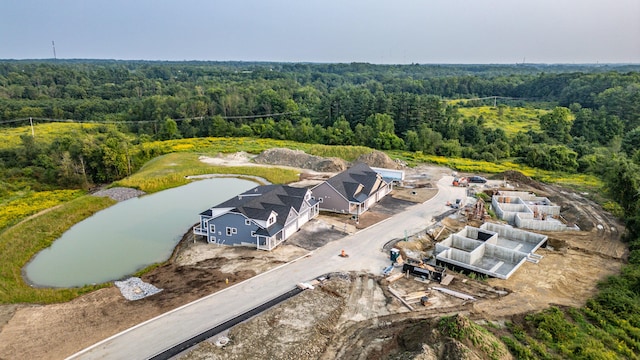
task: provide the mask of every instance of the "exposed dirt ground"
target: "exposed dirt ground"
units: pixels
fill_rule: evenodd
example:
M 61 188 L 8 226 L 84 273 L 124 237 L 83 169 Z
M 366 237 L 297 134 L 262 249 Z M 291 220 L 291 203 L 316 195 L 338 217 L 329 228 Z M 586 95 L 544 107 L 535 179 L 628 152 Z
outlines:
M 459 313 L 498 322 L 515 315 L 544 308 L 552 304 L 580 306 L 596 291 L 596 283 L 608 275 L 618 272 L 626 256 L 626 246 L 619 241 L 622 227 L 596 204 L 581 196 L 556 187 L 527 184 L 518 180 L 519 190 L 530 189 L 563 206 L 566 217 L 588 231 L 548 233 L 550 248 L 537 250 L 543 257 L 539 264 L 526 263 L 508 280 L 476 281 L 458 273 L 449 288 L 476 297 L 477 301 L 465 301 L 433 290 L 429 290 L 429 306 L 414 304 L 416 311 L 409 311 L 388 289 L 407 295 L 436 285 L 403 278 L 390 285 L 377 276 L 369 274 L 337 274 L 313 291 L 306 291 L 282 304 L 232 329 L 229 333 L 231 342 L 222 349 L 207 341 L 187 357 L 191 359 L 242 358 L 344 358 L 363 359 L 405 354 L 410 358 L 454 358 L 463 345 L 446 343 L 444 339 L 428 338 L 434 346 L 423 348 L 422 343 L 432 334 L 433 324 L 428 318 Z M 388 217 L 417 202 L 425 201 L 435 194 L 434 181 L 452 172 L 445 168 L 422 166 L 407 171 L 407 188 L 394 190 L 393 197 L 385 199 L 360 218 L 358 223 L 347 217 L 322 215 L 271 253 L 238 247 L 215 247 L 186 237 L 177 248 L 169 262 L 145 275 L 141 279 L 165 290 L 158 294 L 138 301 L 126 301 L 114 286 L 100 290 L 63 304 L 45 305 L 0 305 L 0 359 L 63 358 L 129 327 L 261 272 L 304 255 L 310 250 Z M 424 235 L 420 240 L 403 244 L 418 256 L 434 243 Z M 247 164 L 247 155 L 239 155 L 206 161 L 232 165 Z M 442 237 L 465 222 L 445 219 L 447 228 Z M 424 334 L 419 340 L 406 331 L 419 323 Z M 306 171 L 305 183 L 323 174 Z M 499 186 L 502 181 L 494 180 L 489 186 Z

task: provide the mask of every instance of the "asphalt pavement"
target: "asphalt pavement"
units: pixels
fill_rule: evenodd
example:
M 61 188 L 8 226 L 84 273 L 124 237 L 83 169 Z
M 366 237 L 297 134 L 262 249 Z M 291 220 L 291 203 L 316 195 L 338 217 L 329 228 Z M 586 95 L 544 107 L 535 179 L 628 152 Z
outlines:
M 303 257 L 261 274 L 137 325 L 102 341 L 71 356 L 67 359 L 148 359 L 172 347 L 282 294 L 292 289 L 297 283 L 305 282 L 331 272 L 363 271 L 378 275 L 389 263 L 388 254 L 382 253 L 382 247 L 386 242 L 422 231 L 433 222 L 433 217 L 450 209 L 445 203 L 465 196 L 465 189 L 451 186 L 452 176 L 445 176 L 438 183 L 438 193 L 427 202 L 409 207 L 403 212 L 340 240 L 331 242 Z M 348 258 L 337 256 L 343 250 L 348 254 Z

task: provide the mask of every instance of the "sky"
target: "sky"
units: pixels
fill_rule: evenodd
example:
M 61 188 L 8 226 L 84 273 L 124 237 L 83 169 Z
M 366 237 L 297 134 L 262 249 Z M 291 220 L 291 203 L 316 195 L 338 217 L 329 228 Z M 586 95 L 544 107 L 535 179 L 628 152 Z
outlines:
M 53 59 L 53 40 L 57 59 L 179 60 L 310 62 L 335 63 L 365 62 L 377 64 L 443 63 L 466 64 L 561 63 L 640 63 L 640 0 L 315 0 L 0 0 L 0 59 Z

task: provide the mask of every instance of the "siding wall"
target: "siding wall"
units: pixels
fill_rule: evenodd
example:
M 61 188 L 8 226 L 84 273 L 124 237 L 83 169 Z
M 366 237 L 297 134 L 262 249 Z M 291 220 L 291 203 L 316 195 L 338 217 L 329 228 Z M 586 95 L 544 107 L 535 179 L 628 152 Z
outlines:
M 255 238 L 250 236 L 252 231 L 257 231 L 258 227 L 252 221 L 250 225 L 246 225 L 245 222 L 246 218 L 240 214 L 228 213 L 210 221 L 209 224 L 215 224 L 216 228 L 215 234 L 209 234 L 216 237 L 216 243 L 228 245 L 239 245 L 242 243 L 251 243 L 255 244 L 256 242 Z M 226 229 L 228 227 L 237 228 L 237 234 L 227 236 Z
M 313 196 L 317 199 L 322 199 L 320 205 L 321 210 L 337 212 L 344 213 L 349 213 L 349 202 L 336 192 L 331 186 L 324 182 L 313 189 Z

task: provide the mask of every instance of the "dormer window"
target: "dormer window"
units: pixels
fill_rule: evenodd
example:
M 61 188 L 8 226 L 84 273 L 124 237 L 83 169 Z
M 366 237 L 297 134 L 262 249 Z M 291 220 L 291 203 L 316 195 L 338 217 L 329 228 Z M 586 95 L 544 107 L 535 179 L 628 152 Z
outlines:
M 276 216 L 274 215 L 272 215 L 268 218 L 267 225 L 272 225 L 276 220 Z

